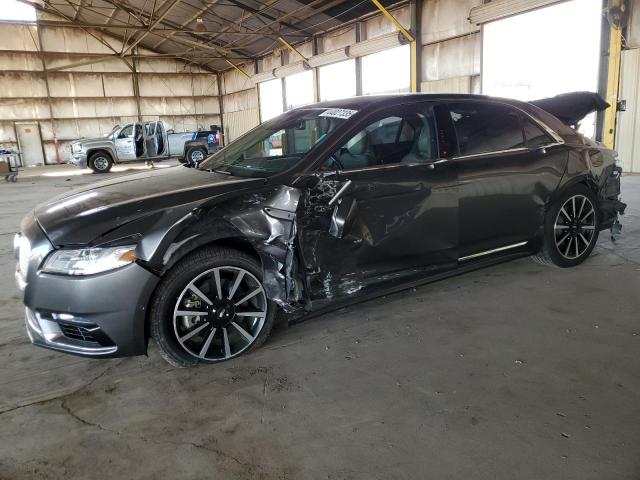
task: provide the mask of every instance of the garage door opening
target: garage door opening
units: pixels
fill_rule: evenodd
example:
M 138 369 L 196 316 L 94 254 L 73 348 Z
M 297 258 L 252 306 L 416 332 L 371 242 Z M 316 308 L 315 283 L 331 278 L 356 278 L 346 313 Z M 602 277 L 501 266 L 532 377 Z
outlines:
M 2 9 L 0 9 L 0 20 L 19 21 L 24 21 L 31 22 L 36 21 L 36 10 L 33 5 L 28 5 L 17 0 L 4 0 L 2 3 Z
M 488 23 L 483 26 L 482 83 L 482 92 L 489 95 L 513 98 L 527 101 L 575 91 L 598 91 L 598 78 L 600 55 L 600 41 L 602 6 L 602 0 L 573 0 Z M 595 134 L 595 113 L 581 121 L 580 130 L 585 135 L 593 138 Z

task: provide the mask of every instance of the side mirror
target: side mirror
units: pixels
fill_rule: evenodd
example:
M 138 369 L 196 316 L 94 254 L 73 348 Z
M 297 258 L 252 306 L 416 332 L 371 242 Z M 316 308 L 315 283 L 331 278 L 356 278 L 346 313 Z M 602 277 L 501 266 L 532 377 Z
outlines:
M 547 153 L 547 146 L 545 145 L 541 146 L 537 146 L 527 148 L 529 152 L 534 153 L 538 153 L 543 155 Z
M 351 195 L 338 199 L 333 211 L 329 228 L 329 234 L 334 237 L 339 239 L 344 237 L 349 231 L 357 214 L 357 201 Z

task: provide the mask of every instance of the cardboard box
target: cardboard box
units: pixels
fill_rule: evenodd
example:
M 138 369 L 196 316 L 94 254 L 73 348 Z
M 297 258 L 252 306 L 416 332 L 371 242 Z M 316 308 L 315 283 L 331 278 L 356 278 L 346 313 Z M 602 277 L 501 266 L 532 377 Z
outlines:
M 5 174 L 10 172 L 11 171 L 9 163 L 9 161 L 4 159 L 0 159 L 0 174 Z

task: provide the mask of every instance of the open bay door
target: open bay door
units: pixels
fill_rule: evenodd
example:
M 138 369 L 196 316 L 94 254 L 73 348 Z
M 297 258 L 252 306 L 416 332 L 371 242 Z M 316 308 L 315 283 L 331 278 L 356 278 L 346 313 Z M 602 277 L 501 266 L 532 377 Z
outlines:
M 619 98 L 626 101 L 626 110 L 618 112 L 616 135 L 616 149 L 623 163 L 623 172 L 640 173 L 640 126 L 640 82 L 640 48 L 633 48 L 622 51 L 622 58 L 620 92 Z
M 495 96 L 506 97 L 527 101 L 554 96 L 558 94 L 579 91 L 598 92 L 602 11 L 602 0 L 495 0 L 489 3 L 473 8 L 470 13 L 470 21 L 482 27 L 482 93 Z M 580 123 L 580 131 L 591 138 L 595 136 L 595 114 L 591 114 Z

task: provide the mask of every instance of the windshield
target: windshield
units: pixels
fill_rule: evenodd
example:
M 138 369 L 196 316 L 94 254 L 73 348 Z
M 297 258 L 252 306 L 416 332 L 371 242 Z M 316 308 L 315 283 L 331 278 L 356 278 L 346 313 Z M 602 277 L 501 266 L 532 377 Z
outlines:
M 285 171 L 292 167 L 324 140 L 329 133 L 337 129 L 346 119 L 331 115 L 331 110 L 324 109 L 309 109 L 293 111 L 260 125 L 208 158 L 200 165 L 198 169 L 246 177 L 265 177 Z
M 120 127 L 120 125 L 115 125 L 109 133 L 104 136 L 107 138 L 113 136 L 113 135 Z

